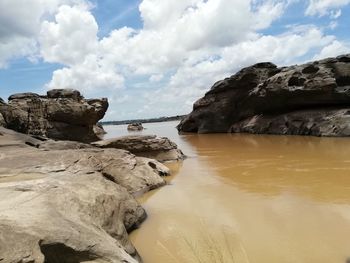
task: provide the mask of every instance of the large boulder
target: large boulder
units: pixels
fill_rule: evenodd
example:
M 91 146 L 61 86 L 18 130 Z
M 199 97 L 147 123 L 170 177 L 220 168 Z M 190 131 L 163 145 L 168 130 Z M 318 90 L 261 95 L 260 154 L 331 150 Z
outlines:
M 168 173 L 168 168 L 154 160 L 136 157 L 130 153 L 123 150 L 112 149 L 84 148 L 82 144 L 67 142 L 60 147 L 47 141 L 9 130 L 0 127 L 0 261 L 5 263 L 16 262 L 99 262 L 104 263 L 111 262 L 115 263 L 126 262 L 132 263 L 141 262 L 136 250 L 128 239 L 128 232 L 137 227 L 146 217 L 145 211 L 137 202 L 132 195 L 158 187 L 166 183 L 160 175 Z M 43 150 L 41 145 L 46 145 Z
M 99 120 L 103 118 L 108 108 L 108 103 L 107 99 L 100 99 L 86 100 L 81 96 L 79 91 L 73 90 L 58 89 L 48 91 L 46 96 L 42 96 L 32 93 L 23 93 L 10 96 L 8 104 L 0 104 L 0 112 L 4 117 L 8 128 L 25 133 L 45 136 L 56 139 L 65 140 L 73 140 L 87 142 L 95 141 L 99 139 L 98 135 L 94 131 L 94 127 Z
M 195 103 L 192 112 L 182 120 L 178 127 L 178 131 L 185 132 L 212 133 L 217 132 L 243 132 L 281 134 L 293 134 L 323 136 L 350 136 L 350 126 L 348 114 L 350 107 L 350 55 L 344 55 L 336 58 L 331 58 L 300 65 L 279 68 L 271 63 L 260 63 L 243 69 L 231 77 L 216 83 L 206 95 Z
M 174 142 L 165 137 L 158 137 L 154 135 L 144 136 L 135 135 L 133 136 L 125 136 L 91 143 L 95 146 L 102 148 L 114 148 L 127 150 L 136 155 L 145 157 L 155 159 L 161 162 L 179 160 L 183 160 L 185 157 L 181 150 L 177 146 Z

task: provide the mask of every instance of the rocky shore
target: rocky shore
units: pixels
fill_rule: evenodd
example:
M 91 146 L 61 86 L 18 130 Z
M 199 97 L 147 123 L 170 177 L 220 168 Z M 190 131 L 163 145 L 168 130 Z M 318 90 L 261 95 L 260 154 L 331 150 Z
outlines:
M 205 95 L 194 104 L 192 112 L 184 118 L 178 126 L 179 132 L 212 133 L 240 132 L 272 134 L 325 136 L 350 136 L 350 54 L 334 58 L 330 58 L 305 64 L 279 68 L 271 63 L 259 63 L 243 69 L 234 75 L 216 83 L 212 87 Z
M 169 169 L 157 160 L 146 158 L 122 149 L 115 144 L 108 148 L 108 143 L 99 140 L 99 147 L 84 142 L 99 138 L 93 131 L 98 120 L 102 118 L 108 106 L 107 100 L 84 100 L 78 91 L 70 90 L 48 91 L 47 97 L 28 93 L 11 96 L 8 104 L 1 100 L 0 115 L 0 135 L 0 262 L 8 263 L 17 262 L 63 262 L 143 262 L 128 238 L 128 232 L 138 227 L 146 217 L 146 212 L 133 197 L 166 184 L 163 176 L 169 175 Z M 134 138 L 133 145 L 143 143 L 144 139 Z M 170 140 L 168 144 L 179 151 Z M 153 140 L 153 148 L 158 143 Z M 78 130 L 85 136 L 79 136 Z M 83 142 L 76 142 L 79 137 Z

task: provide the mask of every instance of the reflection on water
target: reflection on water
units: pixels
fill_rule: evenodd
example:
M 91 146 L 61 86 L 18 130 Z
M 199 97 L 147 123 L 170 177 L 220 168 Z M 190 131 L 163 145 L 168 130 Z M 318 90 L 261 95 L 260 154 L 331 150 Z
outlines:
M 277 136 L 232 135 L 226 134 L 212 135 L 177 135 L 174 122 L 155 124 L 146 124 L 147 130 L 141 133 L 167 136 L 177 142 L 180 148 L 190 157 L 182 163 L 173 163 L 167 164 L 174 173 L 168 179 L 169 185 L 158 190 L 148 193 L 140 199 L 150 216 L 139 230 L 132 232 L 131 238 L 146 263 L 197 262 L 207 263 L 218 262 L 252 263 L 297 262 L 317 263 L 344 262 L 350 255 L 350 139 L 342 138 L 325 138 Z M 108 137 L 127 134 L 126 126 L 107 126 Z

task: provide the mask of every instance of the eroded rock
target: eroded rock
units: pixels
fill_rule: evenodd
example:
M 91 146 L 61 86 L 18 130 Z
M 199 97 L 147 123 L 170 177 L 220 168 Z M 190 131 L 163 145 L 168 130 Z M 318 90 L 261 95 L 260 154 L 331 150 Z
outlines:
M 165 137 L 158 137 L 154 135 L 146 136 L 141 136 L 135 135 L 133 136 L 127 136 L 105 140 L 92 143 L 94 145 L 101 148 L 114 148 L 127 150 L 136 155 L 145 157 L 155 159 L 161 162 L 179 160 L 183 160 L 185 157 L 181 150 L 177 146 L 176 144 Z
M 99 138 L 94 131 L 94 126 L 104 115 L 108 107 L 108 103 L 107 99 L 102 99 L 86 100 L 80 95 L 79 91 L 73 90 L 57 89 L 48 91 L 47 96 L 42 96 L 32 93 L 23 93 L 10 96 L 8 105 L 4 103 L 0 104 L 0 112 L 3 116 L 6 122 L 6 126 L 11 129 L 24 133 L 46 136 L 50 138 L 62 140 L 70 140 L 88 142 L 99 140 Z
M 345 113 L 350 109 L 350 55 L 344 55 L 336 58 L 332 58 L 295 66 L 279 68 L 271 63 L 260 63 L 243 69 L 236 74 L 222 81 L 217 82 L 206 95 L 195 103 L 192 111 L 178 126 L 178 131 L 185 132 L 210 133 L 215 132 L 239 132 L 310 135 L 323 136 L 348 136 L 349 125 L 348 118 Z

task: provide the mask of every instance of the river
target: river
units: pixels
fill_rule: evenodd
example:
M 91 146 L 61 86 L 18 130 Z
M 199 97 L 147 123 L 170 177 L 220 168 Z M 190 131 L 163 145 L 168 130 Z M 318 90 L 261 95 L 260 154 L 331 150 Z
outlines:
M 131 238 L 145 263 L 302 263 L 345 263 L 350 256 L 350 138 L 324 138 L 293 136 L 247 135 L 241 134 L 216 134 L 202 135 L 194 134 L 178 135 L 176 128 L 177 122 L 143 124 L 147 129 L 136 134 L 154 134 L 167 137 L 176 142 L 188 157 L 184 162 L 166 164 L 173 173 L 167 180 L 169 185 L 148 193 L 139 199 L 148 214 L 148 218 L 139 229 L 131 233 Z M 114 137 L 128 134 L 125 124 L 118 126 L 105 126 L 107 133 L 106 138 Z

